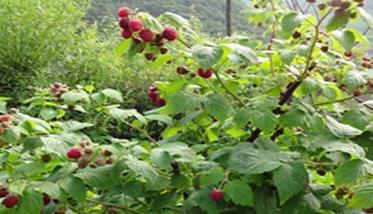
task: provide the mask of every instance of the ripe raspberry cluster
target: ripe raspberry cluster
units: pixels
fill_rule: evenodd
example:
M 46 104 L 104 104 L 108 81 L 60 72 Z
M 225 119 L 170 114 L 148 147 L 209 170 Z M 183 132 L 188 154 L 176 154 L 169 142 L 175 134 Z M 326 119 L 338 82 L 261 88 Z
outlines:
M 2 202 L 2 206 L 3 205 L 7 208 L 14 208 L 19 202 L 19 197 L 17 195 L 13 195 L 9 193 L 8 189 L 2 186 L 0 188 L 0 198 L 4 198 Z
M 52 93 L 54 97 L 55 97 L 59 100 L 61 99 L 61 95 L 66 92 L 69 91 L 69 87 L 67 85 L 57 82 L 52 84 L 49 87 L 50 92 Z
M 82 169 L 87 167 L 88 165 L 93 168 L 95 168 L 99 166 L 103 166 L 107 164 L 111 164 L 113 163 L 112 154 L 110 151 L 106 150 L 103 151 L 94 157 L 93 152 L 94 154 L 95 150 L 91 145 L 89 141 L 83 140 L 79 145 L 79 147 L 74 147 L 69 150 L 66 154 L 67 157 L 72 160 L 77 161 L 78 167 Z
M 0 115 L 0 134 L 2 134 L 9 128 L 10 120 L 10 116 L 7 114 L 3 114 L 5 115 Z
M 142 43 L 149 44 L 152 46 L 158 47 L 159 53 L 164 54 L 168 52 L 168 49 L 164 45 L 169 41 L 173 41 L 177 39 L 178 33 L 176 29 L 172 27 L 168 27 L 164 28 L 162 32 L 157 32 L 149 27 L 144 25 L 142 21 L 136 17 L 136 12 L 127 7 L 122 7 L 117 11 L 117 15 L 119 18 L 119 25 L 122 30 L 121 36 L 125 39 L 133 39 L 134 43 L 138 45 Z M 145 54 L 146 59 L 151 60 L 155 60 L 156 58 L 155 53 L 150 52 Z M 141 52 L 145 49 L 141 49 L 140 52 Z
M 166 100 L 160 97 L 159 93 L 159 89 L 157 87 L 151 86 L 148 89 L 148 94 L 147 92 L 148 97 L 152 103 L 158 106 L 164 106 L 166 104 Z

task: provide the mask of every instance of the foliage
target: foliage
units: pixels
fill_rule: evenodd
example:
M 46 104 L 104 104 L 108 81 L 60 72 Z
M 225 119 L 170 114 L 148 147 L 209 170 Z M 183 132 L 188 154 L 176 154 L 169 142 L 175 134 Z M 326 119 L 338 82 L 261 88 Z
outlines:
M 23 213 L 27 211 L 49 213 L 65 210 L 70 213 L 244 213 L 369 213 L 373 206 L 372 176 L 373 172 L 373 156 L 370 141 L 373 137 L 372 100 L 362 101 L 363 94 L 370 100 L 373 86 L 372 61 L 361 52 L 355 44 L 370 45 L 359 31 L 345 27 L 347 23 L 359 17 L 351 14 L 362 12 L 357 2 L 353 1 L 341 11 L 328 5 L 316 18 L 296 10 L 288 11 L 281 1 L 259 0 L 249 15 L 249 20 L 266 28 L 262 37 L 270 38 L 267 43 L 238 36 L 211 41 L 194 32 L 189 22 L 176 14 L 168 13 L 155 18 L 146 13 L 131 11 L 131 19 L 138 18 L 155 34 L 161 35 L 165 26 L 173 25 L 178 31 L 178 39 L 173 42 L 142 42 L 135 31 L 132 39 L 122 40 L 116 52 L 130 61 L 140 54 L 151 53 L 154 57 L 146 63 L 152 68 L 185 66 L 189 72 L 182 72 L 174 81 L 157 81 L 151 87 L 149 97 L 155 96 L 167 100 L 164 106 L 142 114 L 133 109 L 123 109 L 120 105 L 124 100 L 120 92 L 110 89 L 95 91 L 92 85 L 70 89 L 65 85 L 55 84 L 28 100 L 20 110 L 7 109 L 5 97 L 0 102 L 1 144 L 0 163 L 3 170 L 2 189 L 9 191 L 6 195 L 19 196 L 20 201 L 15 208 L 1 207 L 0 213 Z M 155 122 L 165 128 L 160 133 L 152 133 L 148 131 Z M 125 136 L 125 128 L 137 133 L 137 136 Z M 169 53 L 161 54 L 160 48 L 167 48 Z
M 93 0 L 87 18 L 92 22 L 94 21 L 107 23 L 108 22 L 113 21 L 114 14 L 117 8 L 123 5 L 126 5 L 132 8 L 137 8 L 142 11 L 146 11 L 154 16 L 158 16 L 167 11 L 182 15 L 185 18 L 194 20 L 194 27 L 200 26 L 203 32 L 209 33 L 213 35 L 225 35 L 225 0 L 154 0 L 150 1 L 144 0 L 124 0 L 120 1 L 102 0 Z M 250 27 L 242 14 L 246 6 L 241 0 L 236 1 L 232 1 L 233 10 L 232 15 L 233 25 L 233 29 L 237 31 L 247 31 Z M 196 21 L 196 18 L 201 21 Z

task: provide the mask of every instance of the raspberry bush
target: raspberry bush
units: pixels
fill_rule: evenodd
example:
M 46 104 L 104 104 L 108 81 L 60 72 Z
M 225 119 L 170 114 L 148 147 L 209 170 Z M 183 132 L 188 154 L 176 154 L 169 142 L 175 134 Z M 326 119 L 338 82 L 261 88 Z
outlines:
M 310 15 L 299 5 L 290 11 L 282 1 L 269 0 L 253 1 L 255 7 L 248 11 L 249 20 L 261 29 L 262 37 L 238 35 L 227 38 L 209 39 L 193 31 L 192 23 L 175 14 L 167 13 L 157 18 L 126 7 L 117 10 L 119 26 L 123 40 L 115 51 L 127 60 L 144 56 L 153 70 L 171 66 L 180 77 L 170 82 L 157 82 L 144 88 L 155 109 L 141 114 L 134 109 L 121 109 L 122 93 L 112 89 L 96 91 L 93 86 L 69 87 L 61 83 L 53 83 L 49 89 L 41 89 L 18 109 L 7 108 L 7 98 L 0 98 L 0 165 L 2 169 L 0 180 L 1 213 L 170 213 L 252 213 L 258 214 L 287 213 L 371 213 L 373 208 L 373 120 L 371 94 L 373 87 L 373 60 L 362 51 L 369 43 L 362 33 L 350 27 L 349 23 L 362 18 L 372 26 L 373 19 L 362 7 L 365 1 L 307 1 L 306 8 L 314 8 L 316 14 Z

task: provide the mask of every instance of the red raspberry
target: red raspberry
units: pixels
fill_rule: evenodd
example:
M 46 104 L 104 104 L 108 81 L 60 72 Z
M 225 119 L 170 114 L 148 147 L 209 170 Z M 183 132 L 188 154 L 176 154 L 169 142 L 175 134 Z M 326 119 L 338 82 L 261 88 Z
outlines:
M 0 189 L 0 198 L 7 196 L 9 193 L 6 188 L 2 187 Z
M 352 57 L 353 56 L 353 52 L 351 51 L 347 51 L 343 54 L 347 57 Z
M 168 27 L 164 29 L 163 33 L 163 37 L 168 40 L 171 41 L 176 40 L 177 38 L 177 32 L 175 28 L 171 27 Z
M 139 34 L 140 38 L 145 42 L 152 42 L 154 40 L 154 36 L 153 32 L 149 29 L 145 28 L 147 29 L 143 29 Z
M 166 100 L 162 98 L 158 97 L 155 99 L 155 104 L 159 106 L 164 106 L 166 104 Z
M 12 208 L 16 206 L 19 202 L 19 197 L 14 195 L 10 195 L 6 197 L 2 202 L 3 205 L 8 208 Z
M 130 30 L 124 29 L 121 34 L 123 38 L 128 39 L 132 37 L 132 32 Z
M 366 56 L 363 56 L 362 59 L 364 61 L 370 61 L 370 58 Z
M 189 73 L 188 67 L 187 69 L 185 66 L 181 66 L 179 67 L 178 67 L 176 71 L 177 71 L 178 74 L 184 75 L 188 73 Z
M 10 118 L 9 115 L 5 114 L 6 115 L 0 115 L 0 122 L 9 122 Z
M 210 195 L 210 197 L 212 200 L 217 202 L 222 200 L 224 197 L 224 192 L 219 189 L 214 188 L 211 192 Z
M 117 13 L 118 17 L 124 18 L 122 17 L 128 17 L 128 16 L 130 12 L 130 8 L 126 7 L 122 7 L 118 9 Z
M 49 195 L 45 194 L 43 194 L 43 202 L 44 206 L 48 205 L 51 201 L 51 199 Z
M 212 76 L 213 72 L 212 69 L 208 69 L 205 71 L 201 68 L 199 68 L 198 71 L 198 75 L 203 78 L 208 79 Z
M 134 32 L 138 32 L 139 31 L 143 28 L 143 24 L 140 20 L 136 19 L 131 19 L 130 21 L 129 19 L 128 25 L 130 30 Z
M 72 148 L 67 152 L 67 156 L 68 158 L 77 160 L 78 159 L 82 156 L 82 154 L 79 148 L 74 148 L 76 147 Z
M 129 23 L 129 18 L 125 17 L 125 18 L 120 19 L 119 24 L 119 26 L 123 29 L 129 30 L 128 21 Z

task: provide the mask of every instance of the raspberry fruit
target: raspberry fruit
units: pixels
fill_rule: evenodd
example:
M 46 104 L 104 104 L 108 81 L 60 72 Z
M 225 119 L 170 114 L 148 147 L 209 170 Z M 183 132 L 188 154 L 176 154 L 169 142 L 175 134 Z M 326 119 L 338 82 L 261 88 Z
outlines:
M 145 42 L 152 42 L 154 40 L 154 36 L 153 32 L 149 29 L 146 28 L 142 30 L 139 34 L 140 38 Z
M 159 49 L 161 54 L 166 54 L 168 51 L 168 49 L 164 47 L 162 47 Z
M 82 155 L 82 154 L 79 148 L 71 148 L 67 153 L 67 157 L 71 159 L 75 159 L 75 160 L 79 159 Z
M 347 57 L 352 57 L 353 56 L 353 52 L 351 51 L 347 51 L 343 54 Z
M 6 197 L 2 202 L 3 205 L 8 208 L 12 208 L 16 206 L 19 202 L 19 197 L 14 195 L 10 195 Z
M 51 199 L 49 195 L 45 194 L 43 194 L 43 202 L 44 206 L 48 205 L 51 201 Z
M 166 104 L 166 100 L 162 98 L 158 97 L 157 97 L 155 101 L 155 104 L 159 106 L 164 106 Z
M 362 59 L 364 61 L 370 61 L 370 58 L 366 56 L 363 56 Z
M 50 162 L 50 161 L 52 158 L 50 154 L 45 154 L 41 157 L 43 162 L 46 163 Z
M 222 200 L 224 197 L 224 192 L 222 190 L 214 188 L 211 192 L 210 195 L 210 197 L 212 200 L 217 202 Z
M 198 71 L 198 75 L 203 78 L 208 79 L 212 76 L 213 72 L 212 69 L 208 69 L 205 71 L 201 68 L 199 68 Z
M 2 187 L 0 189 L 0 198 L 7 196 L 9 193 L 6 188 Z
M 143 28 L 143 24 L 140 20 L 136 19 L 131 19 L 130 21 L 129 19 L 128 25 L 130 30 L 134 32 L 138 32 L 139 31 Z
M 9 115 L 5 114 L 6 115 L 0 115 L 0 122 L 9 122 L 10 118 Z
M 129 20 L 130 19 L 126 17 L 121 19 L 120 18 L 119 25 L 122 29 L 127 29 L 128 31 L 129 27 L 128 24 Z
M 132 37 L 132 32 L 128 29 L 124 29 L 121 34 L 123 38 L 128 39 Z
M 130 8 L 126 7 L 122 7 L 118 9 L 117 13 L 118 17 L 124 18 L 122 17 L 128 17 L 130 13 Z
M 144 54 L 146 59 L 150 61 L 155 60 L 156 56 L 155 58 L 155 54 L 151 53 L 146 53 Z
M 168 40 L 171 41 L 173 41 L 177 39 L 177 32 L 175 28 L 171 27 L 168 27 L 164 29 L 163 33 L 163 37 Z
M 181 66 L 179 67 L 178 67 L 176 71 L 177 71 L 177 73 L 181 75 L 185 75 L 185 74 L 189 73 L 188 67 L 187 69 L 185 66 Z

